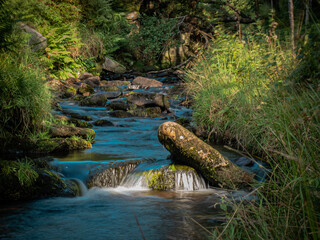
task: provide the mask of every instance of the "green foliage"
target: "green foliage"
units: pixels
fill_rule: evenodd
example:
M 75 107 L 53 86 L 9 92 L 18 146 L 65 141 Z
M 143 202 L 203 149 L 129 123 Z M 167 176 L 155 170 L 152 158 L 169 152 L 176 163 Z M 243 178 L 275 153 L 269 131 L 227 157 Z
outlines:
M 41 127 L 42 121 L 48 117 L 50 113 L 50 109 L 51 95 L 44 81 L 44 77 L 42 72 L 38 65 L 37 61 L 33 58 L 31 53 L 27 51 L 28 52 L 21 52 L 19 57 L 13 54 L 0 55 L 1 62 L 0 67 L 0 135 L 2 146 L 10 142 L 10 136 L 18 136 L 25 138 L 30 133 L 39 131 Z
M 160 18 L 156 16 L 149 16 L 143 15 L 139 18 L 141 26 L 137 33 L 131 35 L 131 39 L 130 42 L 132 49 L 136 49 L 138 51 L 138 55 L 142 58 L 144 62 L 151 65 L 160 61 L 161 55 L 165 50 L 174 45 L 178 45 L 180 42 L 175 41 L 174 37 L 178 34 L 179 31 L 177 23 L 177 19 L 164 18 Z
M 25 158 L 27 159 L 16 161 L 1 161 L 0 164 L 1 171 L 0 174 L 1 178 L 5 179 L 10 178 L 8 179 L 15 177 L 17 178 L 21 187 L 29 187 L 33 184 L 34 184 L 37 179 L 39 175 L 38 174 L 34 169 L 34 164 L 32 160 Z
M 45 50 L 46 54 L 41 60 L 46 63 L 46 66 L 53 76 L 57 78 L 64 79 L 71 77 L 77 77 L 77 72 L 81 69 L 81 64 L 78 63 L 76 58 L 79 56 L 79 50 L 82 45 L 81 40 L 77 35 L 76 29 L 75 29 L 70 25 L 63 25 L 65 26 L 51 28 L 49 33 L 46 34 L 48 45 Z
M 12 41 L 10 38 L 13 28 L 14 22 L 10 13 L 6 8 L 6 0 L 0 0 L 0 51 L 2 51 L 6 49 L 11 45 L 12 45 Z
M 300 74 L 291 77 L 297 66 L 292 57 L 289 47 L 284 44 L 264 42 L 264 37 L 248 35 L 246 42 L 240 41 L 236 38 L 222 35 L 215 41 L 214 45 L 188 74 L 189 89 L 194 93 L 194 117 L 199 124 L 212 129 L 212 136 L 223 139 L 247 152 L 254 153 L 264 157 L 272 167 L 271 178 L 256 192 L 265 205 L 237 205 L 229 221 L 223 230 L 217 228 L 216 235 L 217 239 L 253 239 L 259 234 L 260 239 L 301 238 L 312 235 L 315 240 L 319 237 L 317 231 L 320 217 L 317 205 L 319 201 L 319 189 L 315 187 L 320 171 L 319 164 L 317 160 L 320 153 L 319 149 L 320 117 L 320 93 L 311 85 L 307 87 L 295 83 L 303 81 L 306 77 Z M 308 76 L 314 76 L 314 72 L 310 72 Z M 307 61 L 307 56 L 303 61 Z

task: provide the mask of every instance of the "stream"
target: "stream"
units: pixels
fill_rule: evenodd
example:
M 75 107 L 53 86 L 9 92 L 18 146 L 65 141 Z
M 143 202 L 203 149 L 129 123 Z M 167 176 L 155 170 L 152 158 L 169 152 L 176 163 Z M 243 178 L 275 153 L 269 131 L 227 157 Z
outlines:
M 93 126 L 96 136 L 92 149 L 72 152 L 64 156 L 54 156 L 52 163 L 66 179 L 77 179 L 81 188 L 82 195 L 74 198 L 50 198 L 0 207 L 0 239 L 7 239 L 168 239 L 210 239 L 210 234 L 216 226 L 225 221 L 224 213 L 219 206 L 223 198 L 240 200 L 246 193 L 241 191 L 237 192 L 232 192 L 219 189 L 209 188 L 201 177 L 181 173 L 176 178 L 180 187 L 174 191 L 157 191 L 149 189 L 140 173 L 153 169 L 158 169 L 173 163 L 168 158 L 169 152 L 158 142 L 157 129 L 163 122 L 173 120 L 177 117 L 184 117 L 191 118 L 191 110 L 180 105 L 181 99 L 171 99 L 170 103 L 172 114 L 157 118 L 144 118 L 140 117 L 118 118 L 111 117 L 105 107 L 80 107 L 77 101 L 65 100 L 59 102 L 64 111 L 92 117 L 92 122 L 101 119 L 105 119 L 114 122 L 115 126 Z M 116 164 L 138 161 L 144 160 L 138 165 L 135 170 L 129 173 L 116 186 L 107 188 L 100 188 L 94 187 L 89 189 L 85 186 L 89 173 L 102 166 L 112 166 Z M 163 87 L 133 90 L 162 93 L 166 94 L 168 90 L 176 83 L 176 79 L 167 79 L 160 76 L 157 80 L 164 82 Z M 239 158 L 239 155 L 218 147 L 219 151 L 231 160 Z M 256 163 L 250 169 L 257 169 Z

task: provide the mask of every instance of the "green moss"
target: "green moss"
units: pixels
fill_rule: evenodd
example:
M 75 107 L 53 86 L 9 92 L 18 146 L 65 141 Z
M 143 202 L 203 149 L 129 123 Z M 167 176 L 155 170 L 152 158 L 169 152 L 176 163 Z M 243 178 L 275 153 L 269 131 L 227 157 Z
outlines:
M 172 170 L 168 169 L 160 169 L 156 170 L 151 170 L 147 172 L 143 173 L 146 177 L 148 183 L 148 187 L 152 188 L 154 190 L 162 190 L 160 191 L 173 190 L 175 187 L 175 178 L 174 173 Z

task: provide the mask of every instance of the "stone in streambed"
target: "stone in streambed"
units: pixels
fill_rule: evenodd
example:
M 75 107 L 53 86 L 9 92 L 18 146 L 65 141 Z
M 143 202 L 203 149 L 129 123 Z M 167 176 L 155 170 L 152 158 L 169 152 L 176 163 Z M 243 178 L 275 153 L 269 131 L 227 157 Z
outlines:
M 74 136 L 78 136 L 83 138 L 94 137 L 95 135 L 95 134 L 94 130 L 87 128 L 83 128 L 75 127 L 64 125 L 53 125 L 49 130 L 49 134 L 54 138 L 65 138 Z
M 85 83 L 81 83 L 80 87 L 78 89 L 78 93 L 83 95 L 83 94 L 87 93 L 92 94 L 95 92 L 93 88 L 94 87 L 92 87 L 89 85 Z
M 107 100 L 110 99 L 118 98 L 123 93 L 119 92 L 107 92 L 103 93 L 98 93 L 88 97 L 84 99 L 79 102 L 79 106 L 101 106 L 101 107 L 105 106 Z
M 121 110 L 117 110 L 115 111 L 111 111 L 109 114 L 110 116 L 118 118 L 125 118 L 132 117 L 134 116 L 130 113 L 126 111 Z
M 122 100 L 121 101 L 119 100 L 115 100 L 117 101 L 112 101 L 107 103 L 106 106 L 108 109 L 113 110 L 121 110 L 126 111 L 134 108 L 134 105 Z
M 76 127 L 85 128 L 91 128 L 93 125 L 90 123 L 89 122 L 74 118 L 66 117 L 68 116 L 60 115 L 57 114 L 52 116 L 57 120 L 61 122 L 60 123 L 66 122 L 70 124 L 74 124 Z
M 144 88 L 149 87 L 160 87 L 164 84 L 163 83 L 154 79 L 142 77 L 138 76 L 140 77 L 137 77 L 133 80 L 132 85 L 136 85 L 140 86 Z
M 111 121 L 104 119 L 100 119 L 102 120 L 98 120 L 93 123 L 95 126 L 114 126 L 114 125 Z
M 91 121 L 92 119 L 92 117 L 79 114 L 80 113 L 76 113 L 65 111 L 63 111 L 63 114 L 69 115 L 71 118 L 79 119 L 87 121 Z
M 136 105 L 140 107 L 153 107 L 157 106 L 162 108 L 163 109 L 168 109 L 170 106 L 169 102 L 168 97 L 162 94 L 156 93 L 133 93 L 127 96 L 127 101 Z
M 162 116 L 162 111 L 160 107 L 152 107 L 148 108 L 137 108 L 127 111 L 134 116 L 139 117 L 149 117 L 154 118 Z
M 179 163 L 193 167 L 195 169 L 203 175 L 205 179 L 207 179 L 211 185 L 226 188 L 237 188 L 246 187 L 253 182 L 253 174 L 248 173 L 232 163 L 231 161 L 225 158 L 216 150 L 204 142 L 182 126 L 174 122 L 165 122 L 159 127 L 158 134 L 159 140 L 172 155 L 174 160 Z
M 98 168 L 91 172 L 90 171 L 89 177 L 87 183 L 88 188 L 97 187 L 117 187 L 128 174 L 134 169 L 135 169 L 138 164 L 139 163 L 136 162 L 132 163 L 125 163 L 121 165 L 117 166 L 109 167 L 111 166 L 105 166 L 107 167 L 102 166 Z
M 117 73 L 122 74 L 126 72 L 126 68 L 122 65 L 114 60 L 111 59 L 107 57 L 105 57 L 105 60 L 103 64 L 102 65 L 102 69 L 108 71 L 115 73 Z
M 128 81 L 124 81 L 118 80 L 108 81 L 104 80 L 102 81 L 101 82 L 102 86 L 100 87 L 108 87 L 115 86 L 119 87 L 122 86 L 126 86 L 130 85 L 130 82 Z
M 37 143 L 37 147 L 34 151 L 36 152 L 34 153 L 68 153 L 75 150 L 81 150 L 93 148 L 90 142 L 84 139 L 80 138 L 76 138 L 72 137 L 74 138 L 54 138 L 41 140 Z

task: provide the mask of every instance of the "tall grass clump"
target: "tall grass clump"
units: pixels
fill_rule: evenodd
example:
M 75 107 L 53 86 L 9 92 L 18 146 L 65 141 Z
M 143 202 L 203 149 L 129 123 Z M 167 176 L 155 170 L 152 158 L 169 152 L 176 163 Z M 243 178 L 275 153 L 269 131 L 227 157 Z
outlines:
M 206 127 L 216 139 L 222 139 L 226 142 L 248 153 L 259 155 L 263 160 L 268 162 L 272 169 L 268 178 L 256 191 L 261 202 L 244 205 L 240 203 L 236 205 L 230 219 L 222 228 L 218 228 L 215 232 L 215 239 L 320 239 L 319 227 L 320 213 L 319 204 L 320 170 L 319 165 L 320 147 L 320 97 L 319 86 L 315 85 L 316 80 L 309 84 L 303 79 L 297 80 L 296 69 L 304 65 L 303 58 L 299 61 L 293 58 L 289 48 L 276 42 L 266 43 L 263 38 L 248 39 L 241 41 L 234 37 L 221 35 L 203 57 L 188 74 L 189 89 L 194 94 L 194 117 L 198 124 Z
M 41 129 L 42 123 L 49 116 L 51 108 L 51 96 L 42 71 L 30 57 L 25 52 L 24 56 L 17 57 L 13 52 L 9 54 L 1 54 L 0 57 L 1 61 L 0 66 L 0 133 L 1 145 L 3 147 L 10 143 L 13 138 L 19 138 L 24 139 L 34 132 L 39 132 Z

